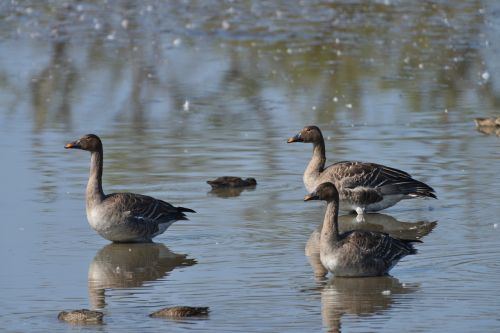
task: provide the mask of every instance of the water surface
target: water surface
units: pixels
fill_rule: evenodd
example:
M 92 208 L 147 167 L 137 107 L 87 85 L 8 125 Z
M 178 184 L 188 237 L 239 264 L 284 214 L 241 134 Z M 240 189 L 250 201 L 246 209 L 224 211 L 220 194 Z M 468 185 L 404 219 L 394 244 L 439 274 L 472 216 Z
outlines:
M 410 1 L 317 1 L 289 5 L 287 1 L 261 3 L 256 1 L 140 2 L 47 1 L 5 2 L 0 5 L 0 150 L 2 154 L 0 250 L 3 266 L 0 272 L 0 330 L 10 332 L 106 331 L 157 332 L 161 330 L 226 332 L 342 331 L 497 332 L 500 327 L 500 293 L 498 289 L 500 239 L 498 194 L 500 138 L 474 130 L 473 117 L 497 115 L 500 97 L 498 49 L 499 7 L 495 1 L 414 2 Z M 402 169 L 434 187 L 440 200 L 410 200 L 370 217 L 361 224 L 352 216 L 340 217 L 344 229 L 363 228 L 423 239 L 418 255 L 405 258 L 385 277 L 370 279 L 323 279 L 312 247 L 307 247 L 323 217 L 323 203 L 303 203 L 302 173 L 312 152 L 310 144 L 286 144 L 286 139 L 308 124 L 317 124 L 324 132 L 328 162 L 350 159 L 378 162 Z M 198 211 L 155 239 L 156 245 L 114 245 L 99 237 L 86 222 L 84 196 L 89 164 L 88 152 L 63 150 L 64 143 L 88 133 L 98 133 L 104 142 L 104 192 L 129 191 L 148 194 Z M 177 305 L 210 306 L 209 318 L 172 321 L 148 318 L 148 314 L 163 307 Z M 58 311 L 81 308 L 99 309 L 105 312 L 104 326 L 73 327 L 57 321 Z M 225 174 L 257 178 L 257 188 L 229 194 L 213 193 L 205 181 Z

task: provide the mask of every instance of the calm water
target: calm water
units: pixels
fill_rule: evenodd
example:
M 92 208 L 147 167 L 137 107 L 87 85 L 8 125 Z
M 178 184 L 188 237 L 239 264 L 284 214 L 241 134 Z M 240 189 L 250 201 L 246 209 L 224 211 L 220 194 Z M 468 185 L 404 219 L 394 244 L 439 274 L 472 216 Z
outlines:
M 11 1 L 0 3 L 0 150 L 2 154 L 0 248 L 0 332 L 120 331 L 297 332 L 317 331 L 346 332 L 497 332 L 500 328 L 500 272 L 499 137 L 475 131 L 473 117 L 498 115 L 500 96 L 500 7 L 496 1 L 305 1 L 292 6 L 286 1 L 269 2 L 247 1 L 160 2 L 110 1 L 105 5 L 92 1 Z M 318 124 L 325 134 L 328 162 L 350 159 L 373 161 L 404 169 L 435 188 L 440 200 L 412 200 L 368 217 L 361 225 L 351 216 L 341 217 L 342 229 L 363 228 L 384 231 L 407 237 L 422 237 L 418 255 L 405 258 L 387 277 L 368 279 L 323 279 L 314 252 L 314 233 L 323 216 L 323 203 L 303 203 L 302 173 L 312 151 L 309 144 L 286 145 L 286 139 L 307 124 Z M 152 195 L 198 211 L 146 245 L 113 245 L 98 236 L 86 222 L 84 196 L 89 164 L 88 152 L 63 150 L 64 143 L 91 132 L 101 135 L 105 150 L 104 191 L 130 191 Z M 207 319 L 170 321 L 146 317 L 154 310 L 171 305 L 208 305 L 212 311 Z M 229 194 L 212 193 L 205 181 L 221 175 L 253 176 L 259 183 L 255 189 Z M 58 311 L 79 308 L 100 309 L 106 313 L 104 326 L 70 326 L 57 320 Z

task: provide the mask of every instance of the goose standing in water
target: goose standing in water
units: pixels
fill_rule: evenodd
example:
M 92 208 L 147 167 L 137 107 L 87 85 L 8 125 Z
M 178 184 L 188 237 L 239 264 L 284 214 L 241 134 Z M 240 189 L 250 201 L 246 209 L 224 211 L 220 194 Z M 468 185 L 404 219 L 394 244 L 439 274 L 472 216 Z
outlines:
M 325 268 L 336 276 L 353 277 L 364 277 L 385 275 L 403 256 L 417 253 L 411 242 L 422 242 L 417 240 L 408 240 L 396 239 L 384 233 L 354 230 L 339 234 L 338 224 L 339 194 L 333 183 L 328 182 L 319 185 L 316 190 L 305 197 L 303 201 L 316 200 L 323 200 L 327 202 L 327 206 L 324 218 L 319 247 L 321 263 Z
M 90 151 L 91 158 L 90 174 L 86 191 L 86 211 L 89 224 L 104 238 L 114 242 L 151 242 L 152 238 L 164 232 L 170 225 L 179 220 L 187 220 L 185 212 L 196 212 L 193 210 L 182 207 L 175 207 L 164 201 L 148 196 L 131 193 L 114 193 L 105 195 L 102 188 L 103 158 L 103 147 L 100 138 L 93 134 L 88 134 L 78 140 L 65 145 L 65 149 L 80 149 Z
M 288 143 L 300 142 L 313 143 L 313 155 L 304 173 L 303 180 L 307 191 L 311 192 L 320 184 L 327 181 L 334 183 L 339 191 L 342 209 L 355 211 L 359 214 L 381 210 L 394 205 L 401 200 L 419 197 L 426 197 L 437 198 L 433 188 L 422 182 L 415 180 L 406 172 L 379 164 L 355 161 L 344 161 L 335 163 L 325 168 L 326 157 L 324 140 L 320 129 L 316 126 L 306 126 L 296 135 L 288 139 Z

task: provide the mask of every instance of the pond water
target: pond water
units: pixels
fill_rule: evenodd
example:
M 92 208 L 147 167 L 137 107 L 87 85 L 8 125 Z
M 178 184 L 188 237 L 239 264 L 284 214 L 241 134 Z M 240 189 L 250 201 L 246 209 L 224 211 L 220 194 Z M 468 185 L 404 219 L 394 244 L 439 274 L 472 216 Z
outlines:
M 500 93 L 500 5 L 495 1 L 301 1 L 292 6 L 289 2 L 229 1 L 104 1 L 11 1 L 0 3 L 0 108 L 1 194 L 0 254 L 3 264 L 0 274 L 0 332 L 120 331 L 124 332 L 192 331 L 217 332 L 376 332 L 497 332 L 500 328 L 500 273 L 499 136 L 476 131 L 472 118 L 499 115 Z M 341 228 L 379 230 L 406 237 L 421 237 L 417 255 L 404 258 L 387 277 L 360 279 L 322 278 L 313 245 L 314 234 L 323 217 L 323 202 L 304 203 L 303 171 L 312 153 L 310 144 L 286 144 L 286 139 L 308 124 L 318 124 L 325 137 L 328 162 L 351 160 L 373 161 L 405 170 L 435 188 L 439 200 L 408 200 L 358 223 L 354 216 L 341 216 Z M 189 221 L 179 221 L 151 244 L 117 245 L 104 240 L 89 227 L 85 213 L 84 195 L 90 159 L 87 152 L 64 150 L 63 145 L 87 133 L 100 134 L 104 145 L 104 192 L 129 191 L 151 195 L 196 210 Z M 257 188 L 236 193 L 212 193 L 205 181 L 225 174 L 257 178 Z M 209 317 L 170 321 L 146 316 L 163 307 L 177 305 L 210 306 Z M 104 326 L 70 326 L 57 320 L 58 311 L 83 308 L 104 311 Z

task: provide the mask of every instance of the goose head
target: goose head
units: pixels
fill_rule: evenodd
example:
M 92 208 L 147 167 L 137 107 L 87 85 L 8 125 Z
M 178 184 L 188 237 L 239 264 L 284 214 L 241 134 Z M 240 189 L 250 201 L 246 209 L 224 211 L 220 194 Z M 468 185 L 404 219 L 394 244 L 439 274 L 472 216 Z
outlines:
M 97 135 L 93 134 L 88 134 L 75 141 L 68 143 L 64 146 L 67 149 L 77 149 L 86 150 L 92 152 L 97 152 L 102 150 L 102 143 L 100 139 Z
M 333 201 L 338 202 L 339 200 L 339 194 L 337 189 L 334 184 L 333 184 L 329 182 L 325 182 L 317 186 L 315 190 L 311 193 L 307 195 L 304 197 L 304 201 L 317 200 L 329 201 Z
M 321 142 L 324 139 L 320 130 L 317 126 L 311 125 L 312 126 L 307 126 L 305 127 L 298 133 L 294 136 L 288 139 L 287 142 L 288 143 L 300 142 L 311 143 Z

